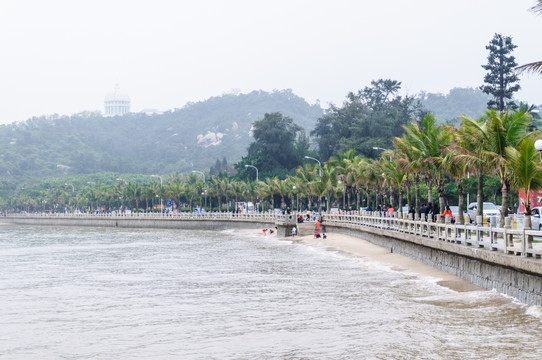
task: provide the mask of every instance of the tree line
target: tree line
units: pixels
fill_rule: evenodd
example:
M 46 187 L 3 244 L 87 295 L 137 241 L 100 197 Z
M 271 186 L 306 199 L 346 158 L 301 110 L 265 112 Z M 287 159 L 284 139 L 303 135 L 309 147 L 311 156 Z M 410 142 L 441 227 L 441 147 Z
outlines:
M 542 167 L 538 153 L 534 147 L 534 141 L 540 131 L 528 131 L 532 118 L 529 112 L 488 110 L 482 117 L 475 119 L 464 117 L 459 128 L 437 123 L 433 115 L 426 115 L 422 122 L 412 121 L 403 126 L 404 135 L 392 139 L 392 147 L 383 150 L 380 158 L 372 159 L 358 155 L 351 149 L 320 164 L 316 161 L 308 161 L 283 179 L 270 177 L 257 181 L 225 176 L 210 177 L 204 173 L 172 174 L 163 181 L 147 177 L 147 183 L 117 179 L 115 184 L 88 184 L 76 192 L 72 185 L 64 184 L 63 189 L 43 191 L 36 197 L 17 197 L 7 206 L 11 209 L 25 209 L 29 211 L 63 211 L 76 208 L 91 211 L 110 209 L 131 209 L 135 211 L 149 211 L 156 209 L 161 199 L 168 199 L 178 205 L 185 204 L 188 211 L 198 206 L 217 211 L 230 211 L 238 201 L 261 202 L 260 210 L 289 206 L 297 210 L 311 209 L 329 211 L 331 203 L 348 210 L 352 207 L 358 209 L 366 205 L 376 208 L 382 205 L 390 205 L 401 211 L 404 204 L 419 209 L 423 201 L 438 203 L 442 212 L 446 203 L 445 184 L 453 181 L 458 187 L 460 212 L 464 205 L 463 183 L 469 175 L 478 179 L 477 203 L 480 215 L 483 208 L 483 189 L 484 175 L 493 175 L 499 180 L 503 210 L 509 206 L 509 193 L 521 189 L 531 190 L 542 186 Z M 422 181 L 425 185 L 426 195 L 419 192 Z M 525 206 L 529 215 L 530 204 L 527 197 Z M 502 223 L 507 212 L 501 211 Z

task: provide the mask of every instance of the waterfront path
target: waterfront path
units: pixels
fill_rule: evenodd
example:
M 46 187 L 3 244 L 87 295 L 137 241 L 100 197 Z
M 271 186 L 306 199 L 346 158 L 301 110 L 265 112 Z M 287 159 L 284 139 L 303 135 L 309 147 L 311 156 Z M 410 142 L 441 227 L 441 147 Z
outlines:
M 410 220 L 406 218 L 381 216 L 379 212 L 358 215 L 342 214 L 323 214 L 323 224 L 335 228 L 344 228 L 356 230 L 377 229 L 379 233 L 391 236 L 396 233 L 413 235 L 420 238 L 432 239 L 453 244 L 485 249 L 502 253 L 542 260 L 542 244 L 532 240 L 542 235 L 540 231 L 535 230 L 515 229 L 508 225 L 503 228 L 480 224 L 459 225 L 446 222 L 438 222 L 415 220 Z M 125 214 L 121 213 L 77 214 L 64 213 L 48 214 L 10 214 L 4 217 L 5 222 L 18 224 L 101 225 L 123 227 L 183 227 L 183 223 L 187 225 L 199 224 L 203 228 L 216 228 L 218 224 L 228 227 L 228 223 L 235 227 L 251 226 L 255 227 L 264 226 L 282 226 L 287 227 L 298 226 L 306 231 L 312 231 L 314 222 L 314 218 L 308 221 L 304 217 L 304 224 L 297 224 L 295 220 L 298 214 L 286 214 L 266 212 L 254 213 L 209 212 L 204 214 L 188 213 L 172 213 L 168 214 L 146 213 L 133 213 Z M 287 231 L 281 235 L 288 236 L 291 231 Z

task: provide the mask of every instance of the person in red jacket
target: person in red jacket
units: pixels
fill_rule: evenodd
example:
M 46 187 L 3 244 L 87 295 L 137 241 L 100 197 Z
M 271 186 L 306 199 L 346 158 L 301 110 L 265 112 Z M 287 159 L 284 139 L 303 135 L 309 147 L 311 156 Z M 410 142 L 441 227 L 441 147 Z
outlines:
M 446 215 L 450 216 L 451 222 L 454 223 L 455 223 L 455 219 L 452 212 L 451 211 L 449 206 L 447 205 L 444 212 L 440 216 L 445 219 Z

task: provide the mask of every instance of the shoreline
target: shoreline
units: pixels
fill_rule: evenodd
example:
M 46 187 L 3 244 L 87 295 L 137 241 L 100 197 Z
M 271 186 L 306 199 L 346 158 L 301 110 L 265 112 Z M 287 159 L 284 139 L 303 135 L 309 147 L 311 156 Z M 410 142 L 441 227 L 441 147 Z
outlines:
M 315 239 L 312 235 L 289 237 L 283 239 L 309 244 L 318 244 L 348 253 L 367 257 L 372 260 L 394 266 L 393 270 L 413 274 L 419 277 L 427 277 L 434 278 L 437 285 L 448 288 L 456 292 L 487 291 L 487 290 L 477 286 L 457 276 L 453 275 L 400 254 L 393 253 L 386 249 L 359 238 L 342 234 L 327 232 L 327 239 Z M 263 235 L 262 230 L 258 230 L 262 236 L 276 236 L 276 234 L 269 234 Z M 255 233 L 255 230 L 244 230 L 241 232 L 246 232 Z

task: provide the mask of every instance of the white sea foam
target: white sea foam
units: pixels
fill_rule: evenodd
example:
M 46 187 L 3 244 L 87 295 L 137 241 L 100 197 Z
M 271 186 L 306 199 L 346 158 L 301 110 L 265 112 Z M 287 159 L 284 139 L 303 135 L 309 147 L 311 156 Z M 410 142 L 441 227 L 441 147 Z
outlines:
M 526 313 L 527 314 L 533 316 L 537 318 L 542 319 L 542 306 L 531 306 L 527 308 Z

